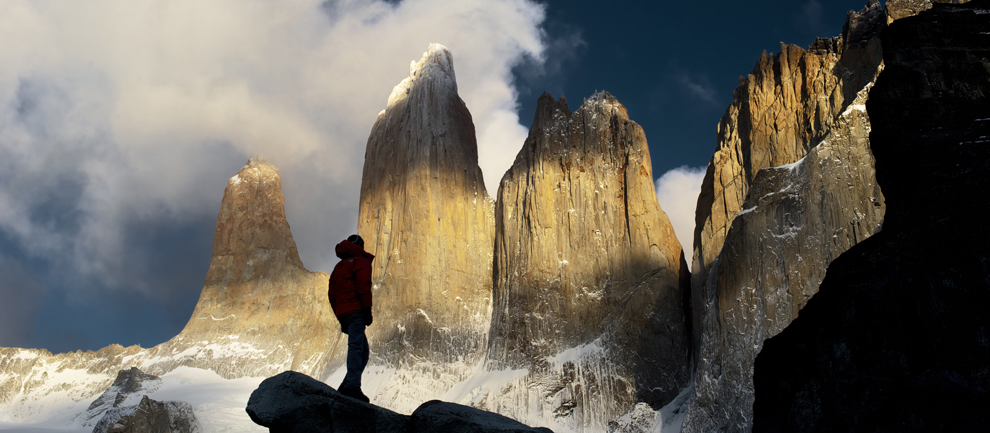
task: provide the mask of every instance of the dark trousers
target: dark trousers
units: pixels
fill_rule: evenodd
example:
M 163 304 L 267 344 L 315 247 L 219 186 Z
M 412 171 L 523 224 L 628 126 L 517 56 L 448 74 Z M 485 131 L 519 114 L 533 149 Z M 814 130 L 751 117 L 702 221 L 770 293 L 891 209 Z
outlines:
M 347 389 L 361 389 L 361 376 L 365 367 L 368 362 L 370 352 L 368 342 L 365 333 L 366 326 L 364 322 L 364 315 L 360 312 L 356 312 L 340 318 L 342 326 L 346 328 L 346 332 L 348 336 L 348 351 L 346 360 L 347 372 L 340 386 L 340 390 Z

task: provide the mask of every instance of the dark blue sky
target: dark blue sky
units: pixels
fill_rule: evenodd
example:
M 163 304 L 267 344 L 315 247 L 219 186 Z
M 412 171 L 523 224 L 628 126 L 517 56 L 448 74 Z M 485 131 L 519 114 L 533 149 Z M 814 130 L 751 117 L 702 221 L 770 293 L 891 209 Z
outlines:
M 522 67 L 516 73 L 521 105 L 520 119 L 523 124 L 531 124 L 537 98 L 543 91 L 567 97 L 570 110 L 576 110 L 583 100 L 597 90 L 607 90 L 626 106 L 631 118 L 643 127 L 650 145 L 655 178 L 678 166 L 706 166 L 714 150 L 717 124 L 731 100 L 740 76 L 748 74 L 764 50 L 770 53 L 779 53 L 781 41 L 806 47 L 818 37 L 831 37 L 841 34 L 847 11 L 863 9 L 867 0 L 729 1 L 702 2 L 642 1 L 604 3 L 585 0 L 550 0 L 544 27 L 552 42 L 545 71 Z
M 515 84 L 519 92 L 520 122 L 527 126 L 531 123 L 537 98 L 544 91 L 567 97 L 572 111 L 597 90 L 605 90 L 616 96 L 627 108 L 632 119 L 644 127 L 651 149 L 655 177 L 680 166 L 700 167 L 706 165 L 714 149 L 717 123 L 729 104 L 740 75 L 748 74 L 763 51 L 778 53 L 781 41 L 807 47 L 816 36 L 829 37 L 840 34 L 847 10 L 863 8 L 867 0 L 666 2 L 662 1 L 625 2 L 557 1 L 549 1 L 544 26 L 548 49 L 544 63 L 528 62 L 514 69 Z M 213 231 L 223 186 L 247 158 L 219 144 L 227 162 L 212 168 L 205 181 L 217 206 L 177 221 L 168 219 L 169 208 L 150 214 L 135 214 L 117 229 L 123 245 L 133 245 L 126 266 L 105 270 L 108 277 L 142 286 L 107 288 L 100 280 L 83 277 L 66 262 L 47 260 L 27 250 L 9 233 L 0 230 L 0 287 L 16 287 L 0 307 L 0 326 L 24 328 L 5 334 L 19 336 L 0 341 L 0 346 L 42 347 L 55 352 L 98 349 L 113 343 L 151 347 L 176 335 L 187 322 L 197 301 L 210 260 Z M 58 195 L 37 198 L 38 217 L 53 230 L 74 233 L 71 223 L 80 221 L 78 191 L 58 186 L 57 178 L 50 191 L 59 191 Z M 50 178 L 66 177 L 68 187 L 82 181 L 71 179 L 72 170 L 52 169 Z M 0 184 L 15 189 L 14 177 L 0 170 Z

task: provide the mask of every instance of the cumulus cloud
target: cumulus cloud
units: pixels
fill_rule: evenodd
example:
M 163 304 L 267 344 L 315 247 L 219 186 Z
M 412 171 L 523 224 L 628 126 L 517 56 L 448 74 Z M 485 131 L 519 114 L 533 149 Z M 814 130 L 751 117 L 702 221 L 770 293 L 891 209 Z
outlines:
M 161 290 L 136 262 L 156 247 L 139 241 L 152 235 L 129 236 L 127 227 L 159 227 L 215 219 L 225 183 L 253 153 L 263 155 L 281 170 L 287 212 L 303 261 L 312 270 L 331 270 L 334 243 L 356 229 L 358 196 L 367 136 L 378 112 L 384 108 L 392 88 L 408 75 L 409 61 L 418 59 L 431 41 L 452 49 L 460 94 L 471 111 L 478 131 L 480 163 L 491 193 L 524 141 L 527 129 L 518 122 L 511 69 L 525 58 L 540 58 L 545 44 L 539 28 L 545 8 L 531 0 L 402 0 L 253 1 L 231 0 L 97 0 L 85 2 L 43 2 L 10 0 L 0 4 L 0 32 L 9 43 L 0 44 L 0 165 L 0 229 L 29 254 L 93 279 L 102 287 L 156 292 Z
M 668 216 L 676 234 L 685 252 L 685 256 L 689 261 L 693 250 L 693 243 L 695 224 L 695 213 L 702 182 L 706 171 L 705 167 L 692 168 L 692 167 L 683 166 L 669 171 L 658 178 L 655 185 L 658 200 L 661 207 Z

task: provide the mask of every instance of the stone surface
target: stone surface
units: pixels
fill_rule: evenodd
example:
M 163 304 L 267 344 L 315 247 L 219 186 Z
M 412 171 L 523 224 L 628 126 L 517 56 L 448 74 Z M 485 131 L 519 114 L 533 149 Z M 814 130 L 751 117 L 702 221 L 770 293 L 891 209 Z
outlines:
M 990 317 L 985 312 L 990 299 L 990 230 L 986 226 L 987 202 L 979 198 L 990 185 L 990 61 L 990 1 L 975 1 L 963 6 L 934 5 L 930 11 L 894 22 L 882 34 L 886 68 L 877 81 L 867 106 L 874 125 L 870 141 L 876 158 L 877 178 L 888 201 L 883 231 L 846 252 L 831 264 L 819 291 L 789 327 L 766 343 L 755 364 L 754 431 L 983 431 L 990 422 Z
M 85 419 L 83 427 L 92 427 L 109 410 L 113 408 L 133 406 L 141 402 L 141 393 L 152 393 L 161 387 L 161 379 L 157 376 L 144 373 L 136 367 L 132 367 L 128 370 L 121 370 L 118 374 L 112 385 L 95 400 L 82 415 Z
M 380 113 L 368 139 L 361 191 L 358 232 L 365 239 L 366 250 L 375 255 L 373 278 L 375 324 L 368 329 L 373 363 L 397 369 L 400 376 L 391 388 L 380 390 L 389 401 L 375 400 L 402 410 L 413 410 L 410 404 L 437 397 L 467 376 L 470 368 L 484 357 L 490 320 L 493 230 L 493 203 L 487 194 L 478 160 L 475 130 L 470 113 L 458 95 L 451 53 L 442 45 L 432 44 L 419 62 L 412 63 L 409 77 L 394 88 L 386 109 Z
M 503 416 L 456 404 L 434 401 L 425 402 L 409 416 L 400 414 L 344 396 L 325 384 L 300 373 L 287 371 L 264 381 L 251 395 L 246 410 L 253 421 L 270 429 L 272 433 L 294 432 L 305 433 L 332 432 L 368 432 L 387 433 L 448 432 L 515 433 L 536 432 L 549 433 L 548 429 L 534 429 Z
M 941 3 L 946 4 L 961 4 L 968 3 L 970 0 L 888 0 L 886 3 L 886 12 L 889 24 L 896 20 L 917 15 L 922 12 L 931 9 L 933 5 Z
M 529 369 L 529 374 L 510 385 L 489 391 L 479 405 L 523 420 L 555 418 L 577 430 L 604 431 L 609 420 L 627 412 L 640 400 L 660 407 L 678 394 L 688 381 L 690 331 L 686 305 L 689 281 L 687 265 L 668 218 L 659 207 L 653 183 L 650 155 L 642 128 L 630 119 L 624 107 L 608 93 L 595 94 L 572 114 L 565 101 L 542 94 L 528 139 L 501 182 L 496 209 L 494 304 L 486 369 Z
M 696 364 L 694 393 L 684 419 L 685 432 L 746 431 L 751 427 L 753 394 L 752 367 L 764 340 L 786 328 L 817 289 L 829 263 L 847 249 L 878 231 L 884 216 L 884 198 L 876 183 L 869 143 L 870 121 L 864 107 L 873 81 L 882 68 L 882 54 L 877 33 L 885 25 L 880 3 L 873 2 L 861 11 L 849 15 L 842 37 L 818 41 L 806 50 L 786 45 L 779 56 L 764 56 L 734 94 L 734 101 L 720 124 L 720 146 L 708 168 L 699 201 L 692 294 Z
M 190 405 L 183 402 L 159 402 L 143 396 L 138 404 L 125 407 L 116 407 L 108 411 L 93 429 L 93 433 L 196 433 L 200 431 L 197 420 Z
M 806 50 L 794 45 L 782 45 L 780 54 L 770 56 L 765 53 L 748 76 L 740 78 L 740 86 L 733 92 L 733 101 L 718 125 L 718 144 L 703 182 L 696 213 L 695 248 L 692 266 L 692 289 L 697 297 L 712 264 L 720 252 L 726 235 L 736 214 L 740 212 L 759 170 L 793 163 L 804 157 L 810 150 L 828 136 L 839 117 L 853 102 L 860 91 L 873 81 L 882 63 L 880 44 L 873 34 L 864 34 L 864 28 L 875 29 L 883 11 L 878 2 L 871 2 L 867 8 L 849 17 L 842 36 L 829 40 L 819 40 Z M 695 306 L 695 324 L 699 326 L 700 312 Z

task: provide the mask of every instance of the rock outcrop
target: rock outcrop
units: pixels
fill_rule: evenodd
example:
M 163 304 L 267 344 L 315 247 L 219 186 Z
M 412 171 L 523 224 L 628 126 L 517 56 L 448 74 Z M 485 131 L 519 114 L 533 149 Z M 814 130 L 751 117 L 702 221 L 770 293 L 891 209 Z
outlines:
M 144 373 L 136 367 L 132 367 L 128 370 L 121 370 L 118 374 L 112 385 L 95 400 L 82 415 L 84 419 L 82 426 L 91 427 L 102 418 L 110 409 L 137 405 L 140 401 L 142 393 L 152 393 L 161 387 L 161 379 L 157 376 Z
M 970 0 L 887 0 L 885 9 L 889 24 L 896 20 L 917 15 L 932 8 L 934 4 L 961 4 L 968 3 Z
M 132 406 L 116 407 L 108 411 L 93 429 L 93 433 L 196 433 L 200 432 L 197 420 L 189 403 L 172 401 L 164 402 L 155 401 L 144 395 L 138 404 Z
M 755 364 L 754 431 L 983 431 L 990 422 L 990 333 L 990 319 L 985 310 L 990 301 L 990 229 L 984 224 L 990 205 L 978 197 L 990 187 L 990 53 L 990 2 L 983 0 L 963 6 L 935 5 L 929 11 L 894 22 L 882 33 L 885 66 L 866 105 L 874 126 L 869 140 L 876 159 L 877 178 L 888 201 L 883 231 L 846 252 L 832 263 L 818 293 L 789 327 L 766 343 Z
M 864 106 L 874 79 L 882 69 L 882 53 L 878 33 L 886 23 L 880 3 L 873 0 L 867 8 L 849 15 L 842 37 L 817 41 L 807 50 L 785 45 L 778 56 L 764 56 L 734 94 L 734 101 L 719 126 L 719 147 L 708 168 L 698 205 L 692 290 L 696 360 L 694 392 L 684 422 L 685 432 L 744 431 L 751 427 L 753 394 L 752 367 L 764 341 L 786 327 L 815 293 L 829 263 L 847 249 L 878 231 L 884 218 L 884 198 L 876 183 L 869 143 L 870 121 Z
M 609 420 L 628 412 L 639 400 L 660 407 L 678 394 L 688 381 L 690 331 L 686 303 L 689 292 L 689 271 L 671 224 L 657 202 L 648 147 L 642 128 L 630 119 L 624 107 L 608 93 L 595 94 L 572 114 L 565 100 L 542 94 L 530 134 L 514 163 L 502 179 L 497 202 L 492 323 L 486 368 L 490 370 L 530 370 L 525 377 L 473 397 L 479 406 L 525 420 L 554 418 L 571 430 L 604 431 Z
M 493 232 L 493 203 L 487 194 L 478 160 L 475 130 L 469 110 L 457 94 L 452 55 L 445 47 L 433 43 L 420 61 L 411 63 L 410 75 L 393 90 L 386 109 L 380 113 L 368 140 L 361 192 L 358 232 L 365 239 L 365 249 L 375 255 L 373 281 L 375 325 L 368 329 L 374 364 L 382 364 L 406 376 L 389 389 L 378 390 L 380 396 L 370 395 L 376 401 L 404 411 L 413 409 L 407 404 L 428 397 L 437 397 L 463 378 L 484 355 L 490 318 Z
M 264 380 L 251 396 L 246 410 L 253 421 L 275 432 L 288 433 L 355 432 L 400 433 L 434 432 L 469 433 L 552 433 L 546 429 L 529 427 L 504 416 L 456 404 L 433 401 L 425 402 L 409 416 L 400 414 L 344 396 L 325 384 L 300 373 L 288 371 Z

